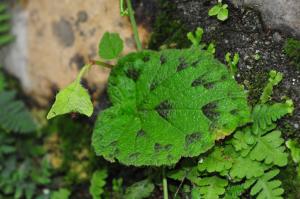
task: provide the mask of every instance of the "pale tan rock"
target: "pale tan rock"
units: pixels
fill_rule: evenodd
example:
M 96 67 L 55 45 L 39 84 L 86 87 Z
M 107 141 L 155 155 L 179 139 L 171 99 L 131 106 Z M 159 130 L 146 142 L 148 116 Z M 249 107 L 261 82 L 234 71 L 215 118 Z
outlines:
M 135 50 L 135 46 L 131 26 L 127 17 L 121 17 L 119 14 L 119 0 L 29 0 L 23 11 L 16 12 L 14 21 L 14 33 L 17 39 L 15 43 L 10 47 L 11 50 L 6 59 L 6 63 L 8 71 L 15 75 L 20 79 L 25 92 L 30 95 L 41 105 L 47 105 L 54 95 L 53 90 L 54 87 L 61 89 L 74 80 L 80 68 L 91 59 L 99 59 L 97 55 L 99 40 L 105 31 L 118 32 L 125 42 L 124 54 Z M 86 77 L 90 85 L 96 85 L 101 92 L 105 87 L 110 70 L 94 66 Z M 143 42 L 147 41 L 148 33 L 144 28 L 140 27 L 139 32 Z

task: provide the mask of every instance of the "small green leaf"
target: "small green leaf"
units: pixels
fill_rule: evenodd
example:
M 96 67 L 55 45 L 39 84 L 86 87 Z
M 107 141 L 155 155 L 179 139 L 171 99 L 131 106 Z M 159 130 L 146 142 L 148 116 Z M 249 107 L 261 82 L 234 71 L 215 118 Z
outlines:
M 218 14 L 222 8 L 222 5 L 220 4 L 218 4 L 214 6 L 209 10 L 208 14 L 209 16 L 213 16 Z
M 93 112 L 93 105 L 92 103 L 88 92 L 80 83 L 82 77 L 91 66 L 91 65 L 88 64 L 83 67 L 79 73 L 77 79 L 65 88 L 59 92 L 56 96 L 56 99 L 47 116 L 47 119 L 50 119 L 58 115 L 60 115 L 72 112 L 77 112 L 83 114 L 87 116 L 91 116 Z
M 201 195 L 200 199 L 201 198 L 206 199 L 219 199 L 219 196 L 224 194 L 225 192 L 225 187 L 227 186 L 228 182 L 227 180 L 214 176 L 210 177 L 201 178 L 197 184 L 198 187 L 199 185 L 199 192 Z
M 274 170 L 272 170 L 267 173 L 266 173 L 261 177 L 260 177 L 252 188 L 250 194 L 253 196 L 257 195 L 257 197 L 255 198 L 262 199 L 282 199 L 282 196 L 281 196 L 284 192 L 284 191 L 281 187 L 281 181 L 277 180 L 273 180 L 273 179 L 279 172 L 278 168 Z
M 254 161 L 247 157 L 246 158 L 242 157 L 238 157 L 235 161 L 230 171 L 230 176 L 234 178 L 238 178 L 241 179 L 245 177 L 248 179 L 252 178 L 253 177 L 258 177 L 264 174 L 264 167 L 260 162 Z
M 102 194 L 104 193 L 104 191 L 103 187 L 104 187 L 106 183 L 105 179 L 107 178 L 107 171 L 105 170 L 98 170 L 94 172 L 91 181 L 91 185 L 89 189 L 90 194 L 92 195 L 93 199 L 100 199 Z
M 103 36 L 100 42 L 99 47 L 99 55 L 101 58 L 106 59 L 108 60 L 117 58 L 122 51 L 124 46 L 123 45 L 123 41 L 120 37 L 118 33 L 112 33 L 106 32 Z
M 69 193 L 71 192 L 67 189 L 62 188 L 60 189 L 59 190 L 52 193 L 51 195 L 51 199 L 68 199 L 71 193 Z
M 218 19 L 222 21 L 226 21 L 224 20 L 228 19 L 228 9 L 226 8 L 227 9 L 222 8 L 219 12 L 217 16 Z
M 140 199 L 147 198 L 150 196 L 154 189 L 154 185 L 148 180 L 144 180 L 135 183 L 126 189 L 126 191 L 124 197 L 126 199 Z
M 299 163 L 300 161 L 300 146 L 297 142 L 297 141 L 292 140 L 288 140 L 287 142 L 286 140 L 286 144 L 287 148 L 291 151 L 291 156 L 293 160 L 295 163 Z

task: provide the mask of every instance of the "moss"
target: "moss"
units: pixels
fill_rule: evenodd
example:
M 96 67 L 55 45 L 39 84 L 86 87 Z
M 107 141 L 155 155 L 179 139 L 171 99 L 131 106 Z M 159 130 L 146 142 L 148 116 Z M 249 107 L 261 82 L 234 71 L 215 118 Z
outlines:
M 158 49 L 163 45 L 167 47 L 171 47 L 182 48 L 190 46 L 190 43 L 185 35 L 189 32 L 186 27 L 182 24 L 180 20 L 176 18 L 175 13 L 176 15 L 176 8 L 175 4 L 168 1 L 160 0 L 159 1 L 159 13 L 155 20 L 153 27 L 153 31 L 149 44 L 149 49 L 157 50 Z
M 298 68 L 300 71 L 300 41 L 292 38 L 288 38 L 290 39 L 287 39 L 284 46 L 284 50 L 287 55 Z

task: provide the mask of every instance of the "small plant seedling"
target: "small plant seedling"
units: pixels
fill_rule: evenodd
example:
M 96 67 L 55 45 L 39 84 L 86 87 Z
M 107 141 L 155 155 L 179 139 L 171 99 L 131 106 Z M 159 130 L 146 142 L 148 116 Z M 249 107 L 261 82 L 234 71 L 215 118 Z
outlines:
M 235 53 L 233 59 L 231 57 L 231 53 L 227 52 L 229 53 L 226 53 L 225 57 L 225 61 L 226 61 L 229 68 L 229 70 L 233 76 L 235 75 L 237 71 L 237 67 L 239 60 L 239 54 L 237 53 Z
M 200 49 L 204 49 L 207 45 L 207 47 L 206 51 L 212 54 L 213 56 L 215 53 L 215 44 L 213 43 L 211 43 L 208 45 L 202 42 L 201 43 L 204 32 L 204 30 L 200 27 L 199 26 L 193 34 L 193 32 L 189 32 L 187 35 L 188 40 L 192 43 L 192 46 L 196 47 L 200 47 Z
M 191 42 L 193 46 L 200 46 L 200 42 L 201 43 L 204 31 L 202 28 L 198 27 L 195 32 L 196 33 L 190 32 L 187 34 L 187 37 Z
M 224 21 L 228 19 L 229 12 L 228 7 L 228 5 L 226 4 L 222 4 L 222 1 L 219 1 L 216 5 L 211 8 L 208 13 L 209 16 L 217 16 L 217 19 L 221 21 Z
M 261 58 L 261 56 L 257 53 L 256 52 L 253 56 L 253 58 L 257 61 L 259 61 Z

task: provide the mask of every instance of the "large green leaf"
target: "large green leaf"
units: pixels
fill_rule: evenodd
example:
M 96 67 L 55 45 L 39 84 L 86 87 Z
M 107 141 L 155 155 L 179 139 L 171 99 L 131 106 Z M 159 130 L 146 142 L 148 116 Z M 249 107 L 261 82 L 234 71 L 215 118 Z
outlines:
M 239 126 L 248 122 L 250 117 L 249 108 L 247 104 L 246 94 L 230 75 L 225 66 L 213 58 L 211 54 L 195 48 L 181 50 L 166 50 L 159 52 L 146 51 L 130 54 L 119 60 L 118 64 L 112 71 L 109 81 L 108 93 L 113 104 L 112 107 L 100 113 L 94 129 L 92 144 L 97 154 L 102 155 L 109 160 L 119 159 L 123 164 L 132 165 L 170 165 L 175 163 L 182 157 L 189 157 L 196 156 L 206 151 L 214 145 L 214 141 L 221 139 L 230 134 Z

